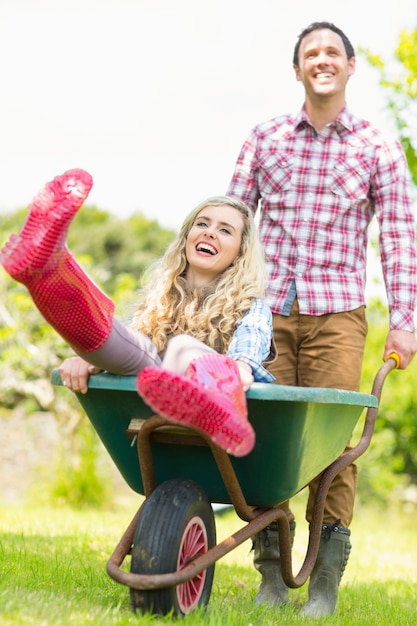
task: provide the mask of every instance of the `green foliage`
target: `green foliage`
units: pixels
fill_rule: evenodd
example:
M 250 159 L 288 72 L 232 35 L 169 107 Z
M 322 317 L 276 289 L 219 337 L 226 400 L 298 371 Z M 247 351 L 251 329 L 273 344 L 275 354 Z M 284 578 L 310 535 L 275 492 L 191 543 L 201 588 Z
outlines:
M 377 71 L 379 76 L 379 82 L 386 96 L 387 108 L 390 112 L 396 125 L 402 145 L 405 151 L 413 181 L 417 185 L 417 58 L 416 54 L 417 44 L 417 28 L 411 31 L 407 30 L 401 31 L 398 38 L 398 45 L 394 53 L 394 63 L 383 60 L 380 55 L 374 54 L 368 49 L 361 49 L 360 52 Z
M 77 508 L 81 507 L 91 507 L 100 508 L 111 500 L 111 492 L 112 482 L 100 461 L 101 444 L 86 417 L 82 416 L 78 421 L 74 433 L 65 433 L 57 452 L 53 470 L 54 480 L 46 482 L 46 501 L 58 506 L 67 505 Z
M 68 244 L 70 249 L 79 260 L 85 259 L 89 265 L 94 265 L 100 276 L 100 283 L 108 294 L 117 297 L 117 284 L 125 273 L 137 279 L 136 290 L 140 278 L 146 268 L 154 261 L 161 256 L 174 236 L 174 231 L 160 227 L 157 221 L 149 220 L 139 213 L 123 220 L 96 208 L 82 208 L 75 218 L 68 235 Z
M 134 292 L 138 287 L 141 275 L 149 265 L 161 256 L 174 237 L 175 231 L 161 227 L 156 220 L 150 220 L 138 213 L 126 219 L 120 219 L 109 213 L 93 207 L 82 207 L 74 219 L 68 234 L 68 247 L 80 263 L 118 304 L 118 285 L 124 284 L 125 289 L 128 281 L 130 289 Z M 20 209 L 15 212 L 0 216 L 0 245 L 4 244 L 11 232 L 19 232 L 27 216 L 27 210 Z M 130 275 L 129 279 L 123 278 L 125 274 Z M 132 283 L 135 278 L 136 284 Z
M 100 505 L 110 498 L 107 487 L 100 477 L 99 466 L 100 460 L 98 439 L 81 410 L 73 394 L 67 394 L 50 386 L 51 371 L 73 352 L 41 316 L 24 286 L 15 282 L 1 269 L 0 276 L 0 406 L 6 411 L 11 411 L 19 407 L 30 413 L 41 410 L 53 412 L 62 435 L 62 445 L 47 491 L 48 499 L 58 503 Z M 173 231 L 161 228 L 156 221 L 151 221 L 140 215 L 121 220 L 95 208 L 87 209 L 83 207 L 72 224 L 69 235 L 69 247 L 85 270 L 115 301 L 117 314 L 124 320 L 128 309 L 134 302 L 141 276 L 145 268 L 162 254 L 174 235 Z M 26 219 L 27 210 L 19 210 L 14 213 L 0 216 L 0 231 L 3 245 L 11 232 L 18 232 Z M 77 424 L 68 431 L 68 423 Z
M 374 436 L 370 448 L 358 463 L 361 467 L 360 490 L 365 497 L 376 497 L 384 503 L 390 495 L 396 491 L 405 497 L 408 486 L 417 484 L 417 427 L 416 423 L 417 399 L 415 391 L 416 366 L 414 360 L 405 371 L 392 372 L 385 383 Z M 395 124 L 406 155 L 413 182 L 417 186 L 417 57 L 415 53 L 417 46 L 417 28 L 413 30 L 404 30 L 399 33 L 397 46 L 391 59 L 385 59 L 365 48 L 359 51 L 377 72 L 386 100 L 386 106 Z M 380 366 L 387 330 L 387 313 L 380 303 L 375 302 L 368 308 L 369 332 L 364 362 L 363 381 L 363 390 L 369 392 L 376 372 Z
M 413 501 L 407 501 L 408 485 L 417 485 L 417 423 L 415 417 L 417 413 L 417 397 L 415 393 L 416 365 L 414 360 L 406 370 L 396 370 L 390 373 L 384 384 L 374 434 L 369 448 L 358 461 L 360 472 L 359 493 L 364 500 L 374 499 L 384 504 L 391 498 L 402 499 L 405 505 L 411 506 Z M 382 363 L 382 358 L 387 332 L 388 311 L 376 300 L 368 309 L 369 330 L 366 346 L 362 379 L 362 391 L 370 394 L 375 376 Z

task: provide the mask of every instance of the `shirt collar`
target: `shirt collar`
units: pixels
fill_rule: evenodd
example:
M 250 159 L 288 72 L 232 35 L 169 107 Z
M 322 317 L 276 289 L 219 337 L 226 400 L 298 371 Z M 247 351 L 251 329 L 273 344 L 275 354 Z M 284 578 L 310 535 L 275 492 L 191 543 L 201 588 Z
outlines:
M 353 115 L 350 112 L 346 106 L 344 108 L 337 117 L 335 121 L 329 125 L 333 127 L 340 133 L 345 129 L 351 132 L 353 131 L 354 125 Z M 305 109 L 304 104 L 303 106 L 295 118 L 294 123 L 294 127 L 297 129 L 302 128 L 306 125 L 312 126 L 312 124 Z

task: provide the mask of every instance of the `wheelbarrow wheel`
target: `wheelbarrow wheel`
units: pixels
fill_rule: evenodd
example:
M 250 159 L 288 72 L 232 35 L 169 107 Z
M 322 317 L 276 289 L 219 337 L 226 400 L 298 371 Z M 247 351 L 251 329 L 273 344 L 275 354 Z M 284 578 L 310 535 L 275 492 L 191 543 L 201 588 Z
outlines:
M 215 545 L 216 537 L 214 514 L 210 503 L 204 491 L 192 480 L 174 479 L 165 482 L 158 487 L 145 502 L 139 519 L 134 538 L 131 559 L 131 572 L 148 575 L 175 572 L 181 569 L 194 558 L 206 552 Z M 206 606 L 210 597 L 215 567 L 214 564 L 191 580 L 177 586 L 152 590 L 144 590 L 130 589 L 131 604 L 134 611 L 139 610 L 143 613 L 150 611 L 155 614 L 165 615 L 171 612 L 178 615 L 185 615 L 199 606 Z

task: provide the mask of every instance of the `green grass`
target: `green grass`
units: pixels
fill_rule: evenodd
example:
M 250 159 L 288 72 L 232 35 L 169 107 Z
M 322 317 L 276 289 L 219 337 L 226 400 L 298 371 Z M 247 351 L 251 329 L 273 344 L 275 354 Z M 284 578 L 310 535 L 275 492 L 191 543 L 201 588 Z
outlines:
M 304 624 L 310 621 L 301 617 L 297 609 L 307 598 L 307 585 L 298 590 L 290 590 L 291 606 L 279 610 L 253 605 L 260 575 L 253 568 L 249 541 L 242 545 L 217 563 L 211 599 L 205 611 L 197 611 L 181 620 L 175 620 L 170 616 L 162 617 L 135 615 L 130 610 L 129 589 L 111 580 L 105 572 L 105 565 L 140 503 L 128 497 L 116 511 L 83 512 L 66 509 L 2 506 L 0 513 L 0 622 L 3 626 L 32 625 L 47 626 L 96 625 L 111 626 L 168 624 L 174 621 L 191 626 L 264 626 L 280 624 Z M 358 507 L 352 529 L 352 555 L 340 589 L 337 612 L 327 619 L 313 620 L 315 624 L 348 625 L 408 626 L 417 623 L 417 534 L 415 530 L 415 512 L 408 515 L 390 511 L 379 511 Z M 294 572 L 301 565 L 306 546 L 307 528 L 303 520 L 303 498 L 299 495 L 295 503 L 298 523 L 294 554 Z M 217 517 L 218 542 L 243 525 L 233 511 Z

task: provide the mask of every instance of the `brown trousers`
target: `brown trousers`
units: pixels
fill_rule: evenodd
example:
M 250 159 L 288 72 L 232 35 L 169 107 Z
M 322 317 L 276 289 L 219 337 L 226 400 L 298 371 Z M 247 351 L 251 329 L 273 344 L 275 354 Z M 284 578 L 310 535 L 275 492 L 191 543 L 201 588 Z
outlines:
M 364 306 L 350 312 L 313 316 L 299 314 L 297 299 L 289 316 L 273 315 L 274 335 L 279 357 L 268 368 L 276 378 L 276 383 L 295 386 L 336 388 L 354 391 L 359 391 L 363 355 L 367 331 L 367 325 Z M 352 519 L 357 483 L 357 465 L 351 464 L 334 478 L 327 497 L 323 518 L 323 523 L 332 523 L 340 519 L 343 526 L 348 527 Z M 310 482 L 306 516 L 307 522 L 311 521 L 314 502 L 320 476 Z M 289 518 L 294 519 L 287 502 L 282 508 L 287 509 Z

